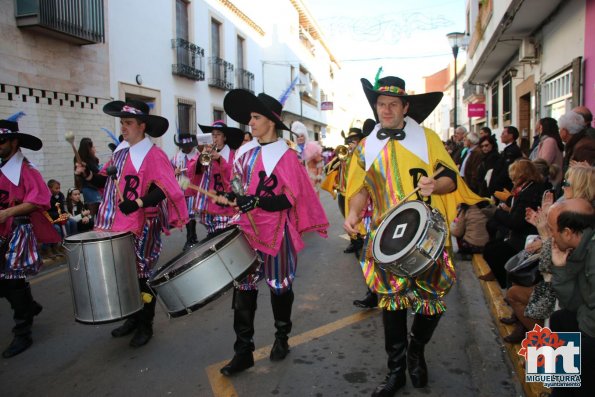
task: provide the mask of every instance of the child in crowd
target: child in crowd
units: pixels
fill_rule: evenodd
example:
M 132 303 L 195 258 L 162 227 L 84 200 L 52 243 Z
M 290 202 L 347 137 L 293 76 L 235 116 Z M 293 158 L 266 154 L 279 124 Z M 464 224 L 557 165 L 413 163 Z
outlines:
M 69 235 L 88 231 L 93 229 L 94 224 L 91 212 L 86 205 L 81 199 L 81 191 L 76 188 L 70 188 L 67 193 L 66 202 L 66 208 L 70 217 L 69 222 L 71 221 L 76 222 Z

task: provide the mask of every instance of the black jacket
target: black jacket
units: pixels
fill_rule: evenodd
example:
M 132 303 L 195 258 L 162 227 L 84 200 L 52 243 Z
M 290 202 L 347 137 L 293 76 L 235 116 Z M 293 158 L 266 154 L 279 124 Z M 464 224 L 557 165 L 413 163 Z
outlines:
M 505 189 L 510 190 L 512 187 L 512 182 L 509 177 L 508 172 L 509 165 L 522 156 L 522 152 L 515 141 L 503 150 L 494 168 L 488 191 L 492 196 L 495 191 L 501 191 Z

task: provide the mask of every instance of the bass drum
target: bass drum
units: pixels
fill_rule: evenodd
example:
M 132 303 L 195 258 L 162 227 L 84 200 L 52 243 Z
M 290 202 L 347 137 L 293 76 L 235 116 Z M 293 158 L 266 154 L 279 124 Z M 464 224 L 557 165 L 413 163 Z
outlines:
M 136 269 L 136 257 L 135 253 L 133 235 L 126 232 L 91 231 L 66 237 L 64 241 L 64 246 L 67 252 L 75 319 L 76 321 L 87 324 L 98 324 L 118 321 L 140 310 L 143 306 Z
M 158 270 L 150 280 L 149 285 L 157 294 L 171 317 L 178 317 L 197 310 L 221 295 L 236 282 L 248 275 L 260 262 L 259 256 L 249 243 L 244 235 L 237 228 L 221 234 L 200 245 L 190 249 L 177 256 Z
M 447 233 L 446 225 L 443 217 L 439 211 L 431 208 L 421 201 L 409 201 L 395 207 L 387 213 L 377 229 L 373 241 L 372 252 L 375 260 L 383 270 L 388 271 L 400 277 L 415 277 L 430 268 L 440 256 L 443 250 Z

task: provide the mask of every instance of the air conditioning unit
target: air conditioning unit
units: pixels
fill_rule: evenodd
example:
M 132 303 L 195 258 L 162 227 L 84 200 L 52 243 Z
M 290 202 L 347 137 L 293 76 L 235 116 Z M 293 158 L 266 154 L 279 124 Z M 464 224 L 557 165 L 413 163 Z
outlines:
M 532 39 L 523 39 L 520 46 L 519 51 L 519 62 L 524 63 L 531 63 L 537 61 L 537 53 L 535 44 Z

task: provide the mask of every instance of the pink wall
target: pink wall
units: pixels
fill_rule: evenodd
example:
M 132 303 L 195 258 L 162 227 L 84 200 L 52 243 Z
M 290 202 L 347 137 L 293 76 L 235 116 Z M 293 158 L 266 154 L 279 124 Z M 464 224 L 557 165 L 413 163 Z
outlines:
M 590 109 L 595 114 L 595 0 L 586 0 L 584 52 L 585 81 L 584 94 L 584 105 Z

